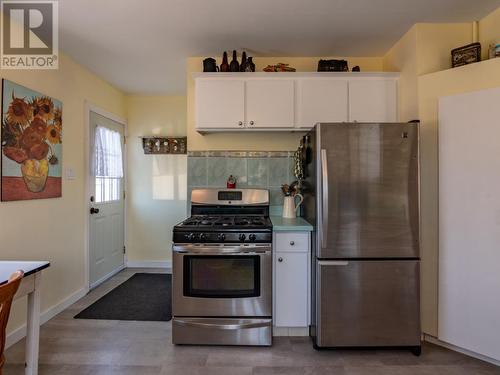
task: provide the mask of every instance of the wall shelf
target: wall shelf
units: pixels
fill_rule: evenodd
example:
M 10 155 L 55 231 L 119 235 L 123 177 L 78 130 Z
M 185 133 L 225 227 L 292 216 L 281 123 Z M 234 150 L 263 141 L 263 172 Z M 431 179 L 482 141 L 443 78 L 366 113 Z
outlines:
M 141 136 L 142 144 L 145 154 L 187 154 L 187 137 L 156 136 Z

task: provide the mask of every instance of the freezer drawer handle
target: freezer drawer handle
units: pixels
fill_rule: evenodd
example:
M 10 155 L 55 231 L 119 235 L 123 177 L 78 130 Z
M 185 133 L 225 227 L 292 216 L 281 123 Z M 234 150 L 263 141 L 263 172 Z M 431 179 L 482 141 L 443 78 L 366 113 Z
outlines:
M 239 324 L 222 324 L 204 323 L 196 322 L 181 320 L 176 320 L 175 323 L 185 326 L 188 326 L 200 328 L 205 328 L 225 330 L 232 330 L 247 329 L 256 328 L 269 327 L 271 323 L 267 322 L 258 322 Z
M 346 266 L 350 263 L 347 261 L 320 261 L 317 263 L 321 266 Z
M 328 179 L 328 175 L 327 154 L 326 149 L 321 149 L 321 160 L 322 182 L 322 203 L 321 218 L 322 222 L 321 237 L 321 247 L 324 248 L 327 246 L 328 218 L 328 207 L 329 205 L 328 200 L 329 194 Z

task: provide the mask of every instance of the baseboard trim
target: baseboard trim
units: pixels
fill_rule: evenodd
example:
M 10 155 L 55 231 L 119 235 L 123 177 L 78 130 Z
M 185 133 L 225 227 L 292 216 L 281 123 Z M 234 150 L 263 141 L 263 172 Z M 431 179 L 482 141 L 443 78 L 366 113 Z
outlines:
M 41 313 L 40 318 L 40 325 L 45 323 L 61 312 L 66 309 L 73 304 L 83 297 L 88 293 L 88 288 L 82 288 L 57 304 L 49 308 Z M 26 336 L 26 323 L 11 332 L 7 335 L 6 340 L 6 348 L 8 348 L 16 343 L 22 339 Z
M 441 346 L 454 351 L 461 353 L 480 360 L 493 364 L 500 367 L 500 361 L 490 357 L 468 350 L 445 342 L 438 339 L 430 335 L 424 334 L 424 341 Z
M 288 336 L 309 336 L 309 327 L 279 327 L 273 326 L 273 334 L 272 332 L 273 337 Z
M 125 269 L 125 264 L 123 264 L 123 265 L 111 272 L 95 282 L 90 284 L 90 289 L 94 289 L 95 288 L 118 273 L 124 269 Z
M 127 267 L 130 268 L 165 268 L 169 270 L 173 269 L 172 268 L 172 262 L 170 261 L 133 261 L 127 260 Z

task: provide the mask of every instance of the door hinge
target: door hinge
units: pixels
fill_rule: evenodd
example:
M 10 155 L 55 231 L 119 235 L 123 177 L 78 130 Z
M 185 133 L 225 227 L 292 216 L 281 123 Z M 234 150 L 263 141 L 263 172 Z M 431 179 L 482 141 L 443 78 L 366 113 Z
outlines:
M 127 137 L 125 136 L 123 136 L 124 142 L 125 145 L 127 142 Z
M 125 255 L 126 251 L 126 246 L 123 246 L 123 252 Z
M 126 192 L 124 189 L 123 194 L 123 198 L 125 201 L 126 197 Z

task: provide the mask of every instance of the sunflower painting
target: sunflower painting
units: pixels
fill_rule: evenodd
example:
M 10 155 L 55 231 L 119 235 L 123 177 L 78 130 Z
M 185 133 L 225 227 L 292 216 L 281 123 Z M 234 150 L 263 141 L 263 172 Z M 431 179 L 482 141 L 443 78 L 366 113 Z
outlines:
M 1 145 L 2 149 L 1 160 L 1 201 L 7 201 L 37 199 L 61 197 L 62 189 L 62 102 L 34 91 L 7 80 L 2 79 L 2 90 Z

